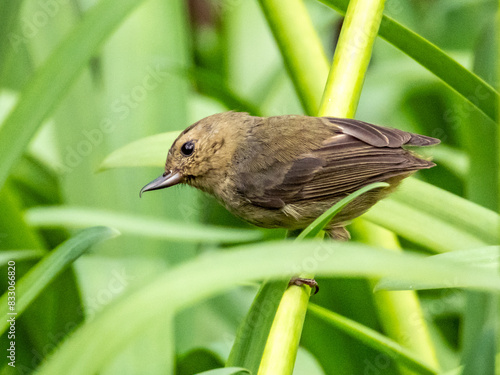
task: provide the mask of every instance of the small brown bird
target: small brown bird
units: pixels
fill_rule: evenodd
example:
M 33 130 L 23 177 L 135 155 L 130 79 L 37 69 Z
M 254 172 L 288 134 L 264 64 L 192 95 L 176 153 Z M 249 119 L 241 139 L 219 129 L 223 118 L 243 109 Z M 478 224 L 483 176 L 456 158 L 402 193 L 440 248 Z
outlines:
M 434 167 L 434 163 L 420 158 L 401 146 L 426 146 L 440 143 L 438 139 L 375 125 L 352 119 L 290 115 L 264 118 L 252 116 L 246 113 L 226 112 L 207 117 L 190 126 L 181 133 L 168 152 L 164 174 L 142 188 L 141 192 L 165 188 L 181 183 L 188 184 L 212 195 L 232 213 L 255 225 L 268 228 L 281 227 L 294 230 L 304 228 L 340 199 L 370 183 L 382 181 L 389 183 L 389 187 L 375 189 L 360 196 L 344 208 L 325 228 L 332 238 L 346 240 L 350 236 L 344 226 L 351 220 L 365 212 L 378 201 L 394 190 L 401 181 L 418 170 Z

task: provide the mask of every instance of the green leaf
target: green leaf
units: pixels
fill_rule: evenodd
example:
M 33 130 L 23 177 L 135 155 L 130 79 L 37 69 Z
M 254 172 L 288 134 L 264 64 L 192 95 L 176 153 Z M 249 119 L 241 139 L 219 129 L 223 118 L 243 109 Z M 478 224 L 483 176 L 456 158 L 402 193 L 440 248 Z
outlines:
M 179 135 L 181 131 L 174 131 L 157 134 L 140 139 L 124 146 L 116 150 L 105 158 L 99 167 L 99 171 L 103 171 L 108 169 L 124 167 L 143 167 L 147 166 L 158 167 L 163 167 L 168 151 L 175 140 Z
M 201 373 L 195 374 L 198 375 L 229 375 L 248 374 L 252 374 L 250 371 L 244 368 L 236 367 L 228 367 L 224 368 L 221 368 L 203 372 Z
M 306 265 L 318 275 L 360 277 L 381 277 L 388 276 L 412 279 L 429 283 L 439 283 L 443 279 L 458 279 L 461 285 L 479 289 L 500 291 L 500 274 L 487 269 L 478 273 L 475 268 L 446 261 L 429 262 L 426 258 L 408 253 L 397 253 L 360 244 L 306 240 L 298 242 L 285 241 L 264 243 L 236 248 L 229 252 L 214 252 L 185 263 L 112 302 L 93 320 L 85 324 L 66 340 L 62 345 L 40 368 L 39 374 L 85 374 L 98 372 L 111 359 L 117 355 L 132 341 L 138 339 L 142 331 L 152 320 L 164 319 L 165 314 L 174 314 L 186 307 L 230 288 L 242 282 L 267 278 L 281 279 L 297 273 Z M 95 341 L 93 345 L 86 345 L 98 333 L 107 340 Z M 166 351 L 174 349 L 165 346 Z
M 200 347 L 191 350 L 183 355 L 179 355 L 175 360 L 176 366 L 175 375 L 190 375 L 213 369 L 224 368 L 224 362 L 217 353 L 204 347 Z
M 466 265 L 470 267 L 477 267 L 479 273 L 484 268 L 493 270 L 498 270 L 500 263 L 500 246 L 491 246 L 484 248 L 465 250 L 454 251 L 429 257 L 427 261 L 432 262 L 436 260 L 444 260 Z M 381 279 L 375 287 L 375 290 L 417 290 L 443 288 L 459 288 L 463 286 L 452 280 L 443 279 L 441 283 L 437 283 L 433 282 L 432 284 L 414 282 L 410 280 L 398 279 L 399 280 L 389 279 Z
M 241 366 L 249 369 L 253 375 L 257 373 L 272 324 L 282 296 L 288 285 L 288 280 L 282 280 L 278 281 L 272 281 L 263 283 L 242 323 L 240 324 L 226 366 Z
M 367 345 L 389 356 L 419 374 L 437 374 L 437 370 L 422 361 L 409 350 L 403 347 L 391 339 L 361 324 L 315 304 L 310 303 L 308 307 L 309 312 L 313 313 L 326 322 L 339 329 L 345 333 L 363 342 Z
M 56 248 L 51 253 L 47 255 L 38 263 L 23 277 L 19 281 L 15 283 L 15 290 L 16 300 L 14 309 L 10 309 L 8 304 L 9 298 L 8 290 L 0 299 L 0 315 L 3 319 L 0 323 L 0 333 L 4 333 L 10 323 L 6 320 L 12 317 L 18 318 L 25 310 L 28 306 L 43 290 L 49 283 L 84 252 L 90 247 L 101 241 L 117 236 L 120 233 L 113 229 L 105 227 L 93 227 L 82 231 Z
M 141 1 L 133 0 L 101 0 L 87 12 L 81 22 L 68 36 L 36 72 L 22 92 L 17 103 L 0 128 L 0 188 L 4 183 L 11 168 L 21 155 L 45 118 L 49 115 L 70 88 L 73 81 L 77 78 L 88 62 L 105 40 L 111 35 L 113 31 Z
M 398 190 L 388 198 L 381 201 L 370 210 L 363 217 L 392 231 L 416 243 L 438 252 L 442 252 L 463 249 L 477 248 L 498 244 L 498 227 L 500 218 L 498 214 L 474 203 L 434 186 L 416 179 L 410 178 L 403 182 Z
M 39 227 L 55 227 L 78 228 L 94 225 L 104 225 L 116 228 L 124 233 L 176 241 L 197 243 L 201 242 L 214 243 L 237 243 L 255 241 L 262 239 L 264 235 L 261 231 L 255 230 L 236 229 L 205 225 L 192 222 L 186 223 L 178 221 L 168 221 L 145 216 L 126 214 L 96 209 L 62 206 L 60 207 L 38 207 L 27 210 L 26 219 L 31 225 Z
M 8 250 L 0 252 L 0 266 L 6 266 L 9 261 L 21 261 L 37 259 L 44 256 L 46 252 L 40 249 L 36 249 L 34 250 Z
M 316 237 L 321 230 L 331 221 L 333 217 L 337 214 L 348 204 L 361 195 L 368 191 L 378 188 L 388 187 L 390 184 L 383 182 L 376 182 L 378 183 L 373 183 L 362 188 L 342 199 L 326 211 L 305 229 L 303 230 L 297 238 L 297 240 L 308 238 L 312 238 Z
M 447 85 L 462 96 L 466 100 L 481 111 L 492 120 L 496 122 L 498 107 L 498 103 L 500 99 L 499 93 L 490 85 L 478 76 L 468 70 L 436 46 L 412 31 L 406 28 L 391 18 L 383 15 L 378 35 L 399 49 L 439 78 Z M 348 1 L 344 0 L 320 0 L 321 2 L 343 14 L 346 12 Z

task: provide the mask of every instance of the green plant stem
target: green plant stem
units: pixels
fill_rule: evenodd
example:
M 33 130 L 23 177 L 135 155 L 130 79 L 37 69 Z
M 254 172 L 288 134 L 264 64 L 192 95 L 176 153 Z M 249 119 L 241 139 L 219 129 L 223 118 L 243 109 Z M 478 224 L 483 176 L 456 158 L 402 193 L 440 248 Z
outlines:
M 399 291 L 395 292 L 382 290 L 374 293 L 374 301 L 377 307 L 380 322 L 387 336 L 392 338 L 402 346 L 411 350 L 421 360 L 435 368 L 439 368 L 437 356 L 416 291 Z M 402 251 L 398 240 L 395 234 L 375 224 L 366 221 L 362 219 L 358 219 L 351 226 L 355 231 L 362 242 L 376 246 L 380 246 L 398 252 Z M 401 366 L 400 370 L 402 374 L 412 373 L 406 368 Z M 377 284 L 378 280 L 371 280 L 370 284 L 373 288 Z
M 289 74 L 296 88 L 297 93 L 306 112 L 310 115 L 314 115 L 319 107 L 322 93 L 328 72 L 328 62 L 319 38 L 302 0 L 287 0 L 286 4 L 280 0 L 259 0 L 260 4 L 279 47 Z
M 385 0 L 372 1 L 368 0 L 351 0 L 349 4 L 331 68 L 318 116 L 331 116 L 352 118 L 356 111 L 365 75 L 371 56 L 373 44 L 377 34 L 382 17 Z
M 276 374 L 292 374 L 294 366 L 308 303 L 310 294 L 310 288 L 304 285 L 302 286 L 291 286 L 285 292 L 282 298 L 276 314 L 262 358 L 261 364 L 259 368 L 258 375 Z
M 393 358 L 399 363 L 404 364 L 401 369 L 414 369 L 418 373 L 431 375 L 437 373 L 437 370 L 425 362 L 422 362 L 420 357 L 410 350 L 409 350 L 387 337 L 374 330 L 367 327 L 366 326 L 320 306 L 310 303 L 308 309 L 309 311 L 331 325 L 341 330 L 352 337 L 361 341 L 367 345 Z
M 339 117 L 353 117 L 358 103 L 365 74 L 370 58 L 374 41 L 382 19 L 384 1 L 359 0 L 350 2 L 333 62 L 319 115 L 331 115 Z M 422 357 L 427 362 L 438 368 L 437 357 L 425 321 L 422 317 L 421 307 L 415 292 L 405 292 L 404 297 L 400 294 L 396 297 L 393 292 L 382 292 L 375 295 L 375 299 L 382 324 L 388 335 L 403 345 L 409 348 Z M 401 250 L 395 234 L 379 227 L 372 226 L 369 231 L 371 241 L 377 245 L 397 251 Z M 414 329 L 407 317 L 411 315 L 418 316 L 421 323 L 420 329 Z M 407 369 L 402 369 L 403 373 L 408 373 Z M 352 25 L 362 25 L 357 27 Z
M 327 82 L 319 112 L 319 116 L 330 115 L 341 117 L 352 117 L 357 106 L 365 74 L 370 58 L 373 44 L 382 15 L 384 0 L 353 0 L 350 4 L 340 37 L 332 68 Z M 281 301 L 266 344 L 258 374 L 263 375 L 276 375 L 292 373 L 311 291 L 309 287 L 301 286 L 291 286 L 285 292 Z M 292 40 L 293 33 L 288 34 L 289 38 L 280 38 L 280 34 L 274 31 L 275 37 L 283 42 L 279 43 L 286 61 L 290 61 L 289 56 L 294 56 L 294 53 L 284 53 L 283 49 L 287 51 L 291 50 L 305 54 L 295 46 L 287 46 L 287 42 Z M 307 88 L 306 93 L 311 88 L 310 83 L 302 85 L 298 80 L 293 80 L 300 97 L 304 100 L 302 88 Z M 277 10 L 263 7 L 271 25 L 275 19 L 269 16 Z M 314 38 L 306 42 L 311 46 L 318 39 L 313 29 Z M 310 101 L 303 106 L 310 112 L 314 107 Z M 360 35 L 365 37 L 363 44 L 357 45 Z M 290 26 L 294 27 L 291 19 L 286 19 Z M 314 275 L 300 275 L 311 279 Z M 288 63 L 289 69 L 295 65 Z M 270 2 L 261 1 L 261 4 Z M 313 68 L 308 66 L 309 71 Z
M 380 26 L 379 32 L 379 36 L 387 41 L 424 67 L 440 79 L 448 86 L 459 94 L 472 105 L 494 121 L 497 117 L 499 96 L 498 89 L 489 84 L 479 76 L 464 67 L 439 48 L 411 30 L 403 26 L 396 21 L 389 17 L 383 16 Z M 318 0 L 341 14 L 345 14 L 349 0 Z

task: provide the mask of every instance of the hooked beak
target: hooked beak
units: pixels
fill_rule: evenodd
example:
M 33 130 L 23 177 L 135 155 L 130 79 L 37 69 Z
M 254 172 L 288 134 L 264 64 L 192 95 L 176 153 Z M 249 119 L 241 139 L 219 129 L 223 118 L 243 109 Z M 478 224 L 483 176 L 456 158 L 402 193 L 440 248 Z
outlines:
M 140 192 L 140 198 L 143 192 L 161 189 L 169 187 L 177 184 L 181 182 L 183 177 L 180 172 L 174 172 L 170 171 L 169 173 L 166 172 L 161 176 L 157 178 L 143 187 Z

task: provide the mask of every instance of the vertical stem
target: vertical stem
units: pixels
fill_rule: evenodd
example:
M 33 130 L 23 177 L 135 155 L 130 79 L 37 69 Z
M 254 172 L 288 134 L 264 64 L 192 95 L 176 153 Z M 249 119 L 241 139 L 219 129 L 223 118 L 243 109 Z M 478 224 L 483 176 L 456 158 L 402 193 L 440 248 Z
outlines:
M 332 67 L 323 96 L 320 115 L 334 115 L 340 117 L 352 116 L 357 106 L 366 69 L 370 59 L 373 43 L 376 37 L 382 15 L 384 0 L 352 0 L 349 6 Z M 305 286 L 291 286 L 285 291 L 277 311 L 264 351 L 258 375 L 279 375 L 292 374 L 310 294 L 310 288 Z M 287 1 L 287 8 L 280 1 L 280 9 L 277 1 L 261 0 L 261 4 L 268 20 L 271 24 L 290 71 L 295 66 L 299 67 L 291 76 L 306 110 L 310 113 L 315 107 L 315 103 L 306 100 L 303 90 L 314 95 L 311 84 L 297 79 L 296 74 L 301 74 L 300 67 L 306 67 L 305 72 L 313 70 L 315 66 L 305 66 L 296 62 L 304 62 L 303 57 L 306 53 L 297 48 L 295 41 L 296 34 L 291 32 L 295 26 L 292 21 L 297 14 L 290 14 L 286 17 L 279 17 L 280 10 L 291 7 Z M 310 22 L 300 0 L 293 0 L 296 11 L 302 8 L 300 17 L 308 26 Z M 305 28 L 313 39 L 306 41 L 305 45 L 317 44 L 318 39 L 313 29 L 308 27 Z
M 373 44 L 377 34 L 382 17 L 385 0 L 351 0 L 349 4 L 330 72 L 319 112 L 319 116 L 353 117 L 357 107 L 365 75 L 371 56 Z
M 360 95 L 365 74 L 370 60 L 373 44 L 378 31 L 383 12 L 384 0 L 377 1 L 365 0 L 351 0 L 349 5 L 325 91 L 319 116 L 354 117 Z M 406 347 L 410 348 L 433 366 L 438 367 L 437 358 L 420 305 L 416 292 L 400 292 L 396 295 L 392 292 L 379 292 L 374 297 L 378 309 L 381 322 L 387 334 Z M 397 251 L 401 251 L 397 238 L 393 233 L 376 226 L 372 225 L 362 232 L 371 234 L 365 241 Z M 419 318 L 419 327 L 415 327 L 407 317 Z
M 285 292 L 282 298 L 276 314 L 262 358 L 261 364 L 259 368 L 258 375 L 276 374 L 292 374 L 296 357 L 310 294 L 310 288 L 305 286 L 291 286 Z
M 313 116 L 319 107 L 322 93 L 328 72 L 328 63 L 322 45 L 302 0 L 288 0 L 284 2 L 280 0 L 258 0 L 279 47 L 289 74 L 293 82 L 305 112 Z
M 439 365 L 434 347 L 421 305 L 416 292 L 412 291 L 379 291 L 374 294 L 374 299 L 377 309 L 380 322 L 386 335 L 392 338 L 403 346 L 411 350 L 430 365 L 439 369 Z M 360 238 L 362 242 L 399 252 L 402 251 L 398 240 L 394 233 L 387 230 L 386 229 L 362 219 L 357 219 L 351 226 Z M 414 373 L 405 366 L 400 366 L 400 371 L 402 375 Z M 377 280 L 371 280 L 372 287 L 376 285 Z

